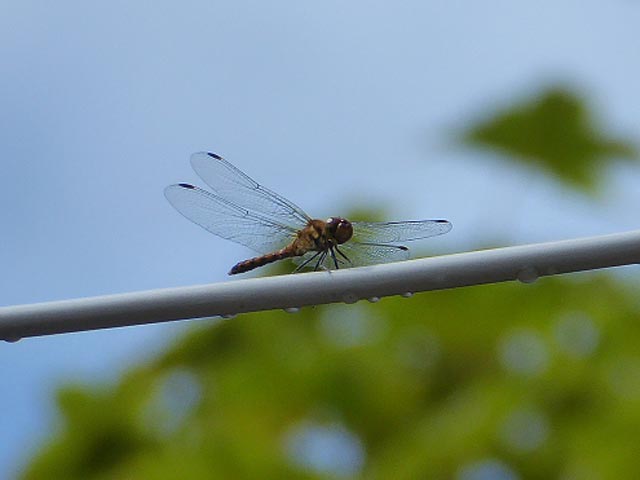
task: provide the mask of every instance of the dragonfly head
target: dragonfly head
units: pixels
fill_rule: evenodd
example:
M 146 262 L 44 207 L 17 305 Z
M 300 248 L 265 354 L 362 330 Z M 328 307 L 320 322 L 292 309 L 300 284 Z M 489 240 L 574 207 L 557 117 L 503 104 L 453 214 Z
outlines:
M 343 218 L 337 217 L 331 217 L 326 221 L 326 225 L 327 231 L 335 240 L 339 244 L 343 244 L 351 238 L 353 234 L 353 228 L 351 222 Z

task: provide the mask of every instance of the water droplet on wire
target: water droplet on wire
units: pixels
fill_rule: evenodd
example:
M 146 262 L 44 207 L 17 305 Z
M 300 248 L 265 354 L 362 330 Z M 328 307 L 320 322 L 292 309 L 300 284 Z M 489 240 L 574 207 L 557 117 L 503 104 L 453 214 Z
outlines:
M 526 284 L 533 283 L 539 278 L 539 275 L 535 268 L 531 267 L 526 267 L 518 272 L 517 276 L 517 280 L 521 282 Z
M 358 300 L 358 298 L 356 294 L 350 292 L 345 294 L 342 299 L 344 303 L 348 304 L 352 304 L 357 302 Z

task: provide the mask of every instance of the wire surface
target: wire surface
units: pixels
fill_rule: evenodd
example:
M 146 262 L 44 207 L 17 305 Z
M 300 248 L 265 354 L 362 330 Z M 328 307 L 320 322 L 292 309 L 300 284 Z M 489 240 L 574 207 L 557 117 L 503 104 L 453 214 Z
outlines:
M 17 306 L 0 307 L 0 339 L 15 341 L 27 337 L 216 316 L 225 316 L 271 309 L 295 309 L 306 306 L 333 303 L 353 303 L 362 299 L 374 300 L 388 296 L 516 280 L 528 283 L 544 276 L 640 263 L 640 229 L 626 233 L 469 252 L 358 268 L 229 281 L 215 284 L 174 288 Z

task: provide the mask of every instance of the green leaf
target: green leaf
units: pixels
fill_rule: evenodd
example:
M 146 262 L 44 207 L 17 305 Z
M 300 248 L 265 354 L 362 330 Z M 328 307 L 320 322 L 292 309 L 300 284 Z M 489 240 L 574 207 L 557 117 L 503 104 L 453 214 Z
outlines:
M 514 105 L 507 109 L 494 113 L 491 117 L 472 126 L 462 133 L 459 140 L 471 146 L 489 148 L 504 152 L 518 161 L 535 167 L 554 175 L 571 186 L 588 192 L 594 190 L 603 171 L 612 159 L 637 159 L 638 153 L 632 144 L 623 139 L 610 136 L 601 128 L 583 98 L 566 88 L 554 87 L 542 92 L 535 97 Z

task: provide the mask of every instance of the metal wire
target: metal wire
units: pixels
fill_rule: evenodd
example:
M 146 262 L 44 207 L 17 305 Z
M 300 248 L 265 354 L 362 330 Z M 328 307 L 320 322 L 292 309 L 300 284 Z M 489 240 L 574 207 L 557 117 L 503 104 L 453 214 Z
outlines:
M 543 276 L 640 263 L 640 230 L 630 232 L 594 237 L 470 252 L 359 268 L 230 281 L 216 284 L 156 290 L 0 308 L 0 339 L 15 341 L 25 337 L 163 322 L 184 319 L 218 316 L 230 316 L 242 313 L 276 309 L 294 310 L 304 306 L 333 303 L 353 303 L 363 299 L 376 300 L 385 296 L 413 294 L 419 292 L 515 280 L 528 284 Z

